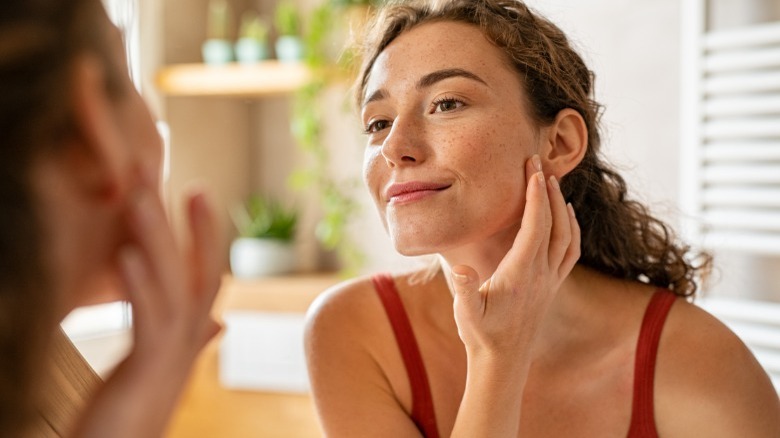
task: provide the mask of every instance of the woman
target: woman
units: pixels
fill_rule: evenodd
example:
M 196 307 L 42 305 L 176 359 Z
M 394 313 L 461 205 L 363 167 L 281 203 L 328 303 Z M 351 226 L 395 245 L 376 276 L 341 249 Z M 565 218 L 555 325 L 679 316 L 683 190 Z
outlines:
M 709 315 L 681 298 L 693 296 L 697 278 L 709 267 L 707 259 L 694 266 L 689 248 L 676 243 L 667 226 L 651 216 L 641 204 L 627 200 L 625 183 L 599 156 L 598 106 L 592 99 L 592 74 L 557 27 L 516 0 L 457 0 L 395 4 L 381 12 L 367 41 L 356 94 L 367 137 L 363 177 L 396 249 L 404 255 L 438 254 L 441 268 L 430 277 L 415 273 L 359 279 L 341 284 L 322 296 L 308 315 L 306 346 L 314 399 L 327 436 L 412 437 L 416 436 L 503 437 L 780 436 L 780 407 L 767 375 L 736 336 Z
M 0 163 L 0 378 L 0 430 L 3 436 L 160 437 L 198 351 L 219 331 L 209 312 L 219 284 L 218 239 L 215 218 L 202 193 L 194 191 L 187 202 L 190 244 L 184 255 L 177 248 L 159 195 L 161 142 L 147 107 L 128 78 L 121 35 L 110 22 L 99 0 L 4 0 L 0 6 Z M 101 385 L 59 330 L 59 323 L 72 309 L 107 291 L 132 303 L 134 340 L 131 353 Z

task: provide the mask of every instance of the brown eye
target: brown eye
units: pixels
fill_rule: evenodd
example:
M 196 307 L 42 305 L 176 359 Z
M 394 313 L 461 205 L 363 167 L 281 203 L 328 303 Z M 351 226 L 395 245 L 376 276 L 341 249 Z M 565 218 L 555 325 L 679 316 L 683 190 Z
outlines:
M 390 125 L 389 121 L 385 120 L 378 120 L 368 124 L 365 129 L 365 133 L 369 134 L 378 132 L 385 129 Z
M 463 106 L 463 102 L 455 99 L 451 99 L 447 98 L 448 99 L 442 99 L 433 103 L 435 107 L 434 112 L 445 112 L 452 111 L 459 108 Z

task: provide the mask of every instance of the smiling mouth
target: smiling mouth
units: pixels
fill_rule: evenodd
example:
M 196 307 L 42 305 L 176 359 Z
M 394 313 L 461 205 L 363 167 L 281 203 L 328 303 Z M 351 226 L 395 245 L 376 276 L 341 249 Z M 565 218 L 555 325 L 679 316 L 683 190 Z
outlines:
M 390 186 L 386 192 L 386 198 L 388 202 L 393 204 L 410 202 L 415 201 L 435 193 L 443 191 L 451 187 L 451 184 L 443 184 L 416 182 L 409 182 L 411 183 L 395 184 Z

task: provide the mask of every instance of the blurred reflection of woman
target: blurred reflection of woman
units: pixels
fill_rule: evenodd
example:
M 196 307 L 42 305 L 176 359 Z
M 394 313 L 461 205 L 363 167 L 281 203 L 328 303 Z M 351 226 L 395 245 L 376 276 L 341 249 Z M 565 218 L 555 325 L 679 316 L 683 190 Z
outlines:
M 219 243 L 213 214 L 202 193 L 194 192 L 186 202 L 190 242 L 184 254 L 178 250 L 158 193 L 161 143 L 148 109 L 128 77 L 120 32 L 109 21 L 100 0 L 4 0 L 0 5 L 0 267 L 0 430 L 3 436 L 161 437 L 197 353 L 219 328 L 208 315 L 219 284 Z M 127 358 L 119 364 L 106 382 L 102 384 L 59 329 L 59 323 L 74 307 L 107 290 L 133 304 L 134 344 Z

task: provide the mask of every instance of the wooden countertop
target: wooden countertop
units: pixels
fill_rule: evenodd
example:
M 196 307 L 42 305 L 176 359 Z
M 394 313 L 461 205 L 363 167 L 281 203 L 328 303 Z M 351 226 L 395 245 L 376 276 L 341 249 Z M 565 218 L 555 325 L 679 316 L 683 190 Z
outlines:
M 189 384 L 171 421 L 166 438 L 212 438 L 255 437 L 304 438 L 321 436 L 313 403 L 308 395 L 229 390 L 220 386 L 218 379 L 218 357 L 219 337 L 206 347 L 194 367 Z M 225 278 L 215 307 L 218 313 L 230 309 L 295 312 L 304 312 L 318 294 L 340 280 L 335 274 L 315 274 L 285 277 L 271 277 L 250 281 Z

